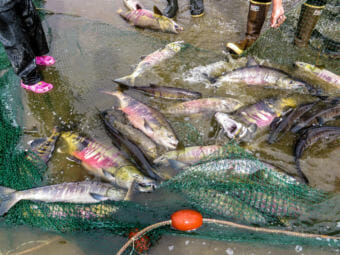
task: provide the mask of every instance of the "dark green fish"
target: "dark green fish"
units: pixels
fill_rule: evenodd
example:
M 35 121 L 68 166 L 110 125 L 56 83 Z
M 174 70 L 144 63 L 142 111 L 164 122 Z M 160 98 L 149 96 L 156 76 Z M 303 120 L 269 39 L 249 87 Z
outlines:
M 323 124 L 328 121 L 332 120 L 340 115 L 340 105 L 335 105 L 337 106 L 332 106 L 322 110 L 317 113 L 307 117 L 307 119 L 305 119 L 300 122 L 293 127 L 291 131 L 294 133 L 298 132 L 300 130 L 305 127 L 315 124 Z
M 138 167 L 142 172 L 150 177 L 155 179 L 159 179 L 159 177 L 154 173 L 153 168 L 139 147 L 131 141 L 122 133 L 112 125 L 112 118 L 113 116 L 108 115 L 107 111 L 104 111 L 99 113 L 101 118 L 103 121 L 106 128 L 112 137 L 117 141 L 119 145 L 123 144 L 129 151 L 135 159 L 137 162 Z
M 286 115 L 281 121 L 272 131 L 269 136 L 268 141 L 269 144 L 273 144 L 281 138 L 278 137 L 280 133 L 283 133 L 290 129 L 295 122 L 304 114 L 310 110 L 316 103 L 317 102 L 311 102 L 313 103 L 309 103 L 301 105 L 295 108 Z
M 168 99 L 180 99 L 184 100 L 197 99 L 202 97 L 201 93 L 184 89 L 180 88 L 172 87 L 160 86 L 152 84 L 149 85 L 151 86 L 132 87 L 135 89 L 140 90 L 146 93 L 146 94 L 153 95 L 153 96 Z
M 297 167 L 297 171 L 299 175 L 306 184 L 310 183 L 309 182 L 307 178 L 301 169 L 299 160 L 302 156 L 303 153 L 307 148 L 320 140 L 323 140 L 328 139 L 332 140 L 338 136 L 340 135 L 340 127 L 335 127 L 329 126 L 331 127 L 312 127 L 307 129 L 302 135 L 296 144 L 294 153 L 296 166 Z
M 56 143 L 61 134 L 58 128 L 54 128 L 50 137 L 46 138 L 42 138 L 34 140 L 30 143 L 31 151 L 35 153 L 38 156 L 46 163 L 48 162 L 52 155 L 54 151 Z

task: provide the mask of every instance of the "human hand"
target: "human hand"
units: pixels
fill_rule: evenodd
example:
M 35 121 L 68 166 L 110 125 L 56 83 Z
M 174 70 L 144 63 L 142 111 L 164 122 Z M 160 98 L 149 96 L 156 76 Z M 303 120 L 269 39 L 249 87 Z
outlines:
M 271 27 L 276 28 L 277 28 L 286 20 L 286 16 L 284 14 L 284 10 L 282 5 L 282 1 L 280 0 L 276 0 L 278 1 L 274 1 L 273 6 L 271 17 Z

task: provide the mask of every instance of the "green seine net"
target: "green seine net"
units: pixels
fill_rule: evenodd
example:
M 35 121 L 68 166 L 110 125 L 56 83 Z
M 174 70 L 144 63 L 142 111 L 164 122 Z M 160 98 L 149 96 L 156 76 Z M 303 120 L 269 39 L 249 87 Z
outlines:
M 227 220 L 248 225 L 304 232 L 320 233 L 312 227 L 319 217 L 325 217 L 332 206 L 338 200 L 331 195 L 296 182 L 293 178 L 273 170 L 270 166 L 258 160 L 235 144 L 231 143 L 225 146 L 224 152 L 213 156 L 191 167 L 160 186 L 155 192 L 161 196 L 155 199 L 151 198 L 147 205 L 135 202 L 106 202 L 97 204 L 85 205 L 54 203 L 41 203 L 29 201 L 22 201 L 12 208 L 2 220 L 3 224 L 16 225 L 24 224 L 58 232 L 90 231 L 96 229 L 102 229 L 118 235 L 125 235 L 135 228 L 142 228 L 160 221 L 168 220 L 173 212 L 179 209 L 188 208 L 196 209 L 202 213 L 204 217 Z M 1 172 L 0 185 L 20 190 L 43 185 L 43 175 L 47 166 L 32 153 L 21 150 L 18 145 L 22 135 L 21 115 L 22 107 L 18 90 L 18 79 L 11 69 L 3 48 L 0 48 L 0 142 L 0 168 Z M 282 64 L 290 64 L 297 59 L 313 63 L 318 59 L 329 70 L 339 72 L 339 66 L 331 56 L 339 45 L 339 38 L 329 38 L 325 27 L 333 26 L 333 22 L 339 22 L 339 16 L 332 12 L 332 6 L 336 2 L 329 2 L 320 19 L 320 24 L 313 34 L 311 42 L 312 47 L 302 50 L 293 47 L 292 43 L 299 10 L 292 9 L 287 15 L 288 19 L 280 29 L 267 31 L 248 52 L 261 58 L 274 59 Z M 215 224 L 205 225 L 196 231 L 189 233 L 178 232 L 168 227 L 164 227 L 147 234 L 155 242 L 161 234 L 189 235 L 195 237 L 229 241 L 267 243 L 280 245 L 293 244 L 338 248 L 339 244 L 335 240 L 308 239 L 275 234 L 256 233 Z M 193 134 L 192 129 L 188 135 L 187 140 L 194 139 L 193 143 L 200 143 L 199 134 Z M 332 228 L 321 234 L 337 233 Z M 279 54 L 286 48 L 284 57 Z M 171 199 L 158 199 L 163 196 Z

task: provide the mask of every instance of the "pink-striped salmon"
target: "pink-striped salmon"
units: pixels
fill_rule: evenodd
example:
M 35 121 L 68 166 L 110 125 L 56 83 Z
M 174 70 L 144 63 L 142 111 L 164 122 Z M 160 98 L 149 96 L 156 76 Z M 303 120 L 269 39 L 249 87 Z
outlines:
M 89 172 L 121 187 L 129 189 L 134 181 L 138 184 L 136 188 L 140 191 L 145 192 L 153 190 L 155 185 L 155 181 L 145 176 L 113 146 L 109 147 L 95 141 L 95 140 L 83 137 L 71 132 L 66 132 L 61 135 L 68 145 L 69 154 L 75 158 L 75 161 L 79 161 Z
M 159 9 L 154 5 L 154 12 L 144 9 L 130 10 L 132 11 L 125 12 L 121 9 L 117 11 L 119 15 L 130 23 L 137 27 L 146 28 L 157 30 L 164 32 L 168 32 L 177 34 L 184 29 L 171 19 L 163 15 Z

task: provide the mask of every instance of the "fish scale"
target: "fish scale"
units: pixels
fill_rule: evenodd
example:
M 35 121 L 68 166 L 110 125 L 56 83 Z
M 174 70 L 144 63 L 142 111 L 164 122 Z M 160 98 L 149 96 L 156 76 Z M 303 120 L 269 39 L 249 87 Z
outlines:
M 82 163 L 83 166 L 91 173 L 123 188 L 129 189 L 134 181 L 138 184 L 136 188 L 140 191 L 151 191 L 156 184 L 154 180 L 145 176 L 127 159 L 118 151 L 118 149 L 112 146 L 108 147 L 97 142 L 95 140 L 86 138 L 70 132 L 65 132 L 60 136 L 67 142 L 69 149 L 69 153 Z M 86 148 L 83 144 L 87 144 Z

